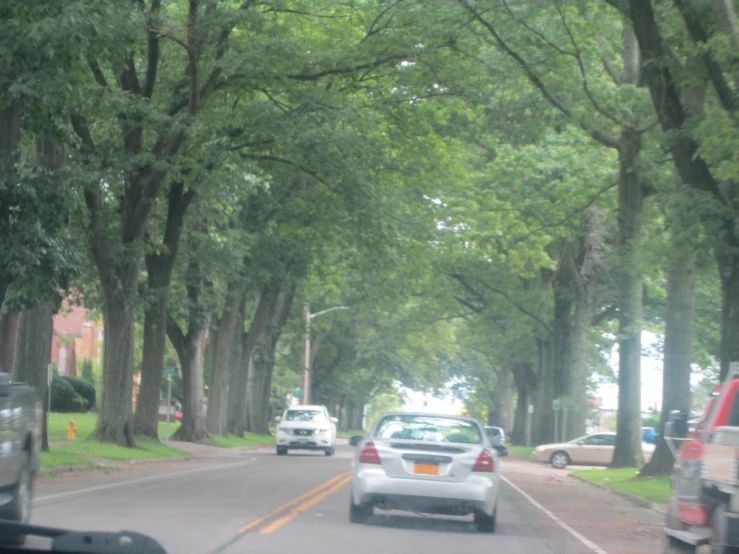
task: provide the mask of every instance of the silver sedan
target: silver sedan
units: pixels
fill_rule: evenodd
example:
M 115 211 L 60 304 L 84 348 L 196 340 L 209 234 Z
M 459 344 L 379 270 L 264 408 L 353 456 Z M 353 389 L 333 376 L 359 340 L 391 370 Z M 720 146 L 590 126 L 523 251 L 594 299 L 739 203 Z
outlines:
M 498 455 L 478 422 L 473 419 L 452 416 L 418 413 L 388 413 L 381 416 L 367 437 L 352 437 L 350 444 L 358 447 L 352 465 L 350 521 L 354 523 L 364 523 L 373 515 L 374 508 L 446 515 L 462 515 L 473 514 L 479 532 L 495 532 L 500 471 Z

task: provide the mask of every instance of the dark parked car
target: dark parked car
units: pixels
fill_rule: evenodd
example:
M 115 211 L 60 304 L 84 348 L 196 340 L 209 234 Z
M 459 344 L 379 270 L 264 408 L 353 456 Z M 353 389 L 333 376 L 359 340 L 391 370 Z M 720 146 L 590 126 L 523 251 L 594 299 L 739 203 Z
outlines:
M 505 446 L 505 441 L 506 439 L 504 430 L 500 427 L 492 426 L 485 426 L 484 428 L 485 432 L 493 446 Z
M 11 376 L 6 373 L 0 373 L 0 518 L 25 523 L 30 519 L 32 504 L 32 494 L 35 477 L 40 465 L 40 444 L 43 409 L 35 388 L 22 383 L 11 383 Z M 0 542 L 7 544 L 22 544 L 25 540 L 25 535 L 9 534 L 0 533 Z

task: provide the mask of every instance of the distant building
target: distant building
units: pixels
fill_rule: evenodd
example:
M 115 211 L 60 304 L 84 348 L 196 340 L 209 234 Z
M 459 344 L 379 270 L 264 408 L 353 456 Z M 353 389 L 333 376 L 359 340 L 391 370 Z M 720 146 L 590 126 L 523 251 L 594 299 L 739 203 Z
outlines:
M 91 318 L 89 310 L 83 307 L 70 305 L 66 301 L 59 312 L 53 319 L 53 331 L 51 351 L 51 360 L 55 365 L 60 375 L 78 376 L 78 369 L 86 358 L 96 363 L 100 363 L 100 357 L 102 337 L 102 326 Z

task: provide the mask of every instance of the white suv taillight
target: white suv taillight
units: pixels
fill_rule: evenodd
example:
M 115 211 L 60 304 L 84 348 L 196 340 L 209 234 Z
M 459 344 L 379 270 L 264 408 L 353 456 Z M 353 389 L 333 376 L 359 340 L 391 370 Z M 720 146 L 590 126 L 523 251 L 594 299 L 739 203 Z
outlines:
M 494 472 L 494 460 L 492 455 L 488 450 L 483 449 L 480 453 L 473 467 L 472 471 L 477 472 Z
M 360 453 L 359 459 L 359 463 L 372 464 L 382 464 L 377 450 L 372 441 L 366 441 Z

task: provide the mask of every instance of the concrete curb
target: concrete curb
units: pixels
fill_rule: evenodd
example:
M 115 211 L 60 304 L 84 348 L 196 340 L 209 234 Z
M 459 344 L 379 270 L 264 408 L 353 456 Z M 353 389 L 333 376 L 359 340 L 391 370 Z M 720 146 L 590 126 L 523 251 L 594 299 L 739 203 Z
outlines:
M 569 474 L 569 477 L 592 486 L 608 492 L 625 499 L 637 505 L 661 514 L 666 514 L 665 510 L 661 505 L 657 503 L 626 492 L 616 490 L 572 474 Z

